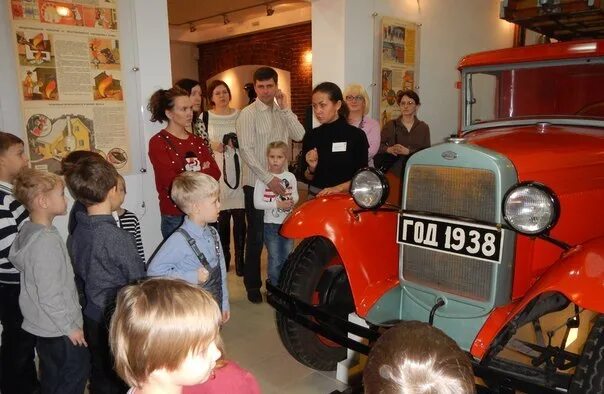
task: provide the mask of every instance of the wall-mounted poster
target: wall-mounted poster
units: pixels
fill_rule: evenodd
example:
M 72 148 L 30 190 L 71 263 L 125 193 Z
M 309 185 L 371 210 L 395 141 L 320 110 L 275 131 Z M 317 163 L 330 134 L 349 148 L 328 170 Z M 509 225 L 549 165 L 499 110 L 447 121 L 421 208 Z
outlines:
M 414 89 L 417 79 L 418 47 L 419 43 L 418 30 L 418 25 L 393 18 L 383 17 L 381 33 L 381 77 L 379 114 L 380 112 L 380 122 L 382 126 L 387 122 L 400 116 L 400 109 L 399 104 L 401 100 L 403 90 Z
M 71 152 L 77 150 L 88 150 L 98 152 L 123 173 L 131 172 L 131 153 L 124 98 L 116 0 L 68 0 L 60 1 L 38 0 L 8 0 L 10 6 L 21 102 L 31 167 L 54 172 L 59 170 L 61 159 Z

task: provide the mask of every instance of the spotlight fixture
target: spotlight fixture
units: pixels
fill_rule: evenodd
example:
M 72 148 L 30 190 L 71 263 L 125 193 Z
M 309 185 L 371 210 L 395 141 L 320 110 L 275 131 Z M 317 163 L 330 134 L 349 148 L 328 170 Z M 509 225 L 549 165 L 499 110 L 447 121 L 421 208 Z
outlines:
M 269 4 L 266 4 L 266 14 L 267 16 L 271 16 L 273 15 L 275 11 L 273 7 Z
M 190 32 L 192 33 L 196 31 L 197 31 L 197 30 L 196 26 L 192 23 L 191 22 L 189 29 Z
M 228 14 L 223 14 L 223 21 L 224 25 L 226 25 L 230 23 L 231 22 L 227 15 Z

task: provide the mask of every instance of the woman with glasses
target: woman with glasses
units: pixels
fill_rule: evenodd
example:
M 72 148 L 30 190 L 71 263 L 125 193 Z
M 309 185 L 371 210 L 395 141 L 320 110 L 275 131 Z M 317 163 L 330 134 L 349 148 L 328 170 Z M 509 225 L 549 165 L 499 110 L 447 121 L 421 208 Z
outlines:
M 367 116 L 370 108 L 370 103 L 368 94 L 361 84 L 352 84 L 347 86 L 344 92 L 345 101 L 350 111 L 348 118 L 348 123 L 363 130 L 366 134 L 369 145 L 368 153 L 369 165 L 374 167 L 373 158 L 378 151 L 381 139 L 379 122 Z
M 420 102 L 418 94 L 411 90 L 407 90 L 402 93 L 402 98 L 400 102 L 401 116 L 385 124 L 381 133 L 381 141 L 378 153 L 380 158 L 385 157 L 391 160 L 381 160 L 379 164 L 376 156 L 376 167 L 393 172 L 397 177 L 401 177 L 408 157 L 412 154 L 431 145 L 430 140 L 430 133 L 429 126 L 424 122 L 418 119 L 416 115 Z

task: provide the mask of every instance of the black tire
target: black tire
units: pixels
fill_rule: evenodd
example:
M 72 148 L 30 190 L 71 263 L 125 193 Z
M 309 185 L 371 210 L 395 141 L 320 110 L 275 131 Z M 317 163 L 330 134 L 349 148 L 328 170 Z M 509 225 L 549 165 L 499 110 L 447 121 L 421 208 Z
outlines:
M 320 237 L 312 237 L 302 241 L 286 261 L 282 270 L 278 286 L 284 291 L 305 302 L 317 305 L 313 300 L 313 295 L 318 291 L 319 305 L 332 313 L 347 319 L 348 314 L 354 311 L 354 305 L 347 276 L 343 266 L 337 265 L 325 269 L 325 266 L 337 256 L 337 252 L 333 244 L 327 239 Z M 346 358 L 346 348 L 334 344 L 330 346 L 315 333 L 277 312 L 276 317 L 277 328 L 282 342 L 290 354 L 301 363 L 316 370 L 328 371 L 335 370 L 338 362 Z
M 576 368 L 569 390 L 569 394 L 599 394 L 604 393 L 604 315 L 598 315 L 586 341 L 579 363 Z

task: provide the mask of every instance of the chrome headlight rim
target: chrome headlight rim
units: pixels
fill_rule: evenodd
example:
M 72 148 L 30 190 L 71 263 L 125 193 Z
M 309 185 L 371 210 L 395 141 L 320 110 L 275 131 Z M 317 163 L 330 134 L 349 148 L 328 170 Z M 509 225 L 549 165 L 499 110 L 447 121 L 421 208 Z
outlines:
M 533 181 L 524 181 L 516 184 L 509 189 L 505 194 L 503 199 L 501 208 L 503 217 L 508 226 L 515 231 L 527 236 L 536 237 L 546 234 L 557 224 L 560 216 L 560 205 L 559 200 L 555 192 L 544 184 Z M 532 187 L 544 193 L 549 198 L 553 208 L 553 215 L 549 224 L 538 231 L 531 232 L 522 230 L 514 225 L 506 214 L 506 207 L 508 199 L 513 192 L 522 187 Z
M 386 201 L 388 197 L 389 193 L 389 184 L 384 174 L 380 171 L 372 167 L 364 167 L 357 171 L 353 176 L 351 180 L 349 192 L 358 206 L 363 209 L 377 209 L 383 205 Z M 378 202 L 373 206 L 366 206 L 361 203 L 353 191 L 355 180 L 358 176 L 365 172 L 370 172 L 374 174 L 378 178 L 382 190 L 382 194 Z

